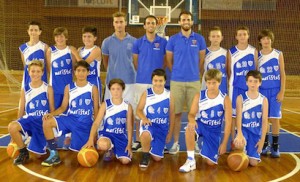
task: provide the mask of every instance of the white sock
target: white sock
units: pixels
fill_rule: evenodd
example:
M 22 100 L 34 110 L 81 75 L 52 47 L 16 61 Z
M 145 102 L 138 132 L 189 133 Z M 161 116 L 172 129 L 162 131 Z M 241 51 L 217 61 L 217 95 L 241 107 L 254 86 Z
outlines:
M 189 160 L 194 160 L 194 152 L 195 154 L 194 150 L 190 151 L 187 151 L 187 155 Z

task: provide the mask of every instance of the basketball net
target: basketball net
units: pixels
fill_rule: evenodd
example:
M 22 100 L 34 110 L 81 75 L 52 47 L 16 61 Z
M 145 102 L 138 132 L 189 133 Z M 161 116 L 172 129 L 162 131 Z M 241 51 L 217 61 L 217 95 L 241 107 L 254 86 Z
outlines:
M 165 29 L 168 22 L 168 17 L 166 16 L 157 16 L 158 24 L 156 29 L 156 33 L 157 35 L 163 37 L 164 39 L 165 35 Z

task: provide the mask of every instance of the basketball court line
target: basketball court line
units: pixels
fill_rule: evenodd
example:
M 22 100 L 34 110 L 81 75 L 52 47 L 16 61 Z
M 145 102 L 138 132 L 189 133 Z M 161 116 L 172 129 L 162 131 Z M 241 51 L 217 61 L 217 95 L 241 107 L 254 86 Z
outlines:
M 297 173 L 299 170 L 300 172 L 300 159 L 294 154 L 290 153 L 291 156 L 295 159 L 296 163 L 296 165 L 294 169 L 289 173 L 281 177 L 274 180 L 268 181 L 271 182 L 277 182 L 282 181 L 291 177 Z
M 63 182 L 63 181 L 48 177 L 37 173 L 31 170 L 30 170 L 22 165 L 17 165 L 17 167 L 18 167 L 25 172 L 32 175 L 37 177 L 40 178 L 50 181 L 57 182 Z
M 283 110 L 296 114 L 300 114 L 300 112 L 294 111 L 287 109 L 283 109 Z
M 9 109 L 2 111 L 0 111 L 0 114 L 12 111 L 18 109 L 18 107 L 14 107 L 16 108 Z

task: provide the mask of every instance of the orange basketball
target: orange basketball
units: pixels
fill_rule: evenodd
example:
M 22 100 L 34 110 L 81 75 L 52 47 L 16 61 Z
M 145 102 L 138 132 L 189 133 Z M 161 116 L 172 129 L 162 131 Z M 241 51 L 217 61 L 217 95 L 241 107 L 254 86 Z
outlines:
M 77 156 L 77 159 L 80 164 L 84 167 L 91 167 L 93 166 L 97 163 L 99 156 L 98 152 L 93 148 L 82 148 L 79 152 Z
M 249 160 L 247 155 L 243 152 L 239 151 L 240 152 L 236 152 L 230 153 L 227 159 L 227 163 L 230 169 L 232 169 L 234 171 L 241 171 L 247 168 L 249 164 Z
M 19 150 L 17 144 L 13 142 L 12 142 L 8 144 L 7 149 L 7 153 L 9 157 L 14 159 L 15 158 L 19 155 Z

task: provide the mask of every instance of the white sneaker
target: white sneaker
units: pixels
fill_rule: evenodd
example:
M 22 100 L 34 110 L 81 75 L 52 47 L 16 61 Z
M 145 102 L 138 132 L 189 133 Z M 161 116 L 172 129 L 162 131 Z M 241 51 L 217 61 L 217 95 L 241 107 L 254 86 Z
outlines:
M 169 154 L 173 154 L 173 155 L 178 153 L 180 148 L 180 145 L 178 143 L 174 143 L 170 150 L 169 149 Z
M 195 148 L 194 150 L 196 155 L 200 155 L 200 149 L 198 143 L 196 141 Z
M 196 161 L 195 160 L 191 160 L 187 159 L 184 165 L 180 167 L 179 171 L 182 172 L 189 172 L 196 169 Z

